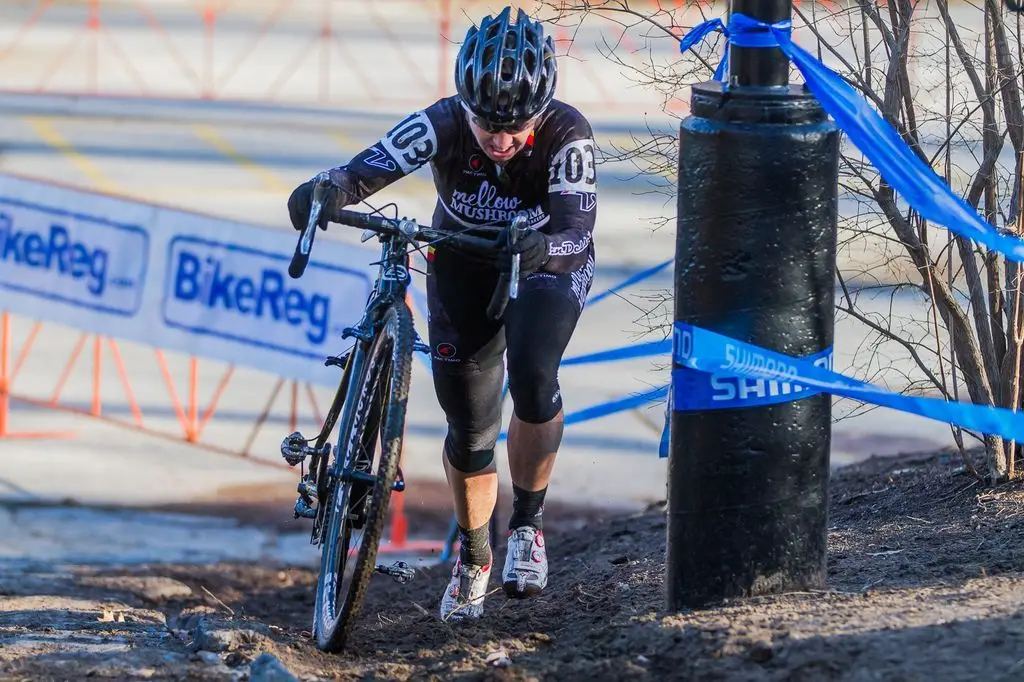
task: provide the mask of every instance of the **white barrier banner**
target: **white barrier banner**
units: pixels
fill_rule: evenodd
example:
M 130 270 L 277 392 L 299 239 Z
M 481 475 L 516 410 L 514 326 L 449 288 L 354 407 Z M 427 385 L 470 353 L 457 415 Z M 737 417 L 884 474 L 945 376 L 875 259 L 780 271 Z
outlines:
M 342 244 L 318 234 L 309 264 L 301 280 L 290 279 L 287 270 L 298 235 L 294 231 L 270 229 L 78 190 L 0 173 L 0 309 L 35 319 L 53 321 L 86 331 L 268 371 L 289 378 L 333 386 L 338 374 L 324 370 L 322 360 L 352 345 L 339 337 L 343 328 L 359 321 L 377 268 L 367 265 L 379 256 L 375 249 Z

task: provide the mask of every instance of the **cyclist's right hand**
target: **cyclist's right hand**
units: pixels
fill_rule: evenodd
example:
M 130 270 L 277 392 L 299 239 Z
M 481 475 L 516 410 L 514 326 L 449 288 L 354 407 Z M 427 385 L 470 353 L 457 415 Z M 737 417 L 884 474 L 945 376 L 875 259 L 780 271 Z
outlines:
M 287 203 L 289 215 L 293 228 L 297 231 L 304 230 L 308 222 L 311 209 L 315 180 L 309 180 L 296 187 L 292 192 Z M 317 224 L 321 229 L 326 230 L 330 215 L 347 204 L 343 200 L 343 191 L 332 184 L 327 186 L 324 198 L 324 205 Z

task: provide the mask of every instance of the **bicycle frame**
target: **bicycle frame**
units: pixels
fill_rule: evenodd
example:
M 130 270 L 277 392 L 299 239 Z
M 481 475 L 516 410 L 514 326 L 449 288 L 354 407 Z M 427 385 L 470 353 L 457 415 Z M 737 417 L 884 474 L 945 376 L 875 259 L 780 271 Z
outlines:
M 341 210 L 330 221 L 364 228 L 363 243 L 376 236 L 382 244 L 377 276 L 359 322 L 343 330 L 342 338 L 355 338 L 356 342 L 346 355 L 329 357 L 324 365 L 343 367 L 343 373 L 331 407 L 316 438 L 307 440 L 297 432 L 285 437 L 281 447 L 282 456 L 293 466 L 310 456 L 310 474 L 303 477 L 298 486 L 299 497 L 295 506 L 295 516 L 314 519 L 311 542 L 319 545 L 329 495 L 335 482 L 364 478 L 349 460 L 348 445 L 340 443 L 352 427 L 353 412 L 343 408 L 358 399 L 359 379 L 364 371 L 367 354 L 375 338 L 383 315 L 392 304 L 404 303 L 411 280 L 409 269 L 409 245 L 421 240 L 429 241 L 450 239 L 479 248 L 492 248 L 497 245 L 483 238 L 422 228 L 412 219 L 388 219 L 370 214 Z M 330 179 L 328 173 L 319 173 L 314 180 L 310 216 L 296 246 L 288 271 L 292 278 L 300 278 L 307 266 L 317 228 L 324 222 L 322 212 Z M 514 254 L 510 273 L 501 274 L 487 311 L 493 320 L 500 318 L 508 301 L 518 294 L 519 254 Z M 513 247 L 525 230 L 526 217 L 521 214 L 514 217 L 506 237 L 506 247 Z M 331 451 L 329 439 L 336 425 L 340 441 L 334 445 L 335 459 L 328 470 Z M 429 352 L 429 348 L 416 335 L 412 351 Z M 393 490 L 399 492 L 405 489 L 400 469 Z
M 347 355 L 347 360 L 344 364 L 344 374 L 339 389 L 345 396 L 338 405 L 339 409 L 357 399 L 358 382 L 351 379 L 362 374 L 366 360 L 366 355 L 376 335 L 378 325 L 387 308 L 398 301 L 404 301 L 411 278 L 409 271 L 409 257 L 406 249 L 407 239 L 398 235 L 379 236 L 382 244 L 378 273 L 360 320 L 355 326 L 344 328 L 342 338 L 355 338 L 356 342 Z M 342 410 L 344 416 L 338 427 L 339 440 L 335 445 L 336 456 L 330 469 L 326 469 L 324 459 L 310 465 L 318 467 L 316 480 L 318 500 L 326 500 L 330 481 L 350 477 L 358 477 L 358 472 L 352 471 L 352 463 L 348 461 L 349 452 L 342 440 L 351 427 L 352 411 Z M 325 446 L 335 426 L 326 421 L 316 439 L 316 457 L 325 458 Z M 314 526 L 314 541 L 318 541 L 317 533 L 322 524 L 327 505 L 318 504 L 316 522 Z M 416 340 L 414 350 L 425 352 L 429 347 Z M 404 483 L 395 489 L 399 492 L 404 488 Z
M 314 519 L 311 542 L 317 545 L 328 505 L 323 504 L 329 496 L 333 482 L 340 478 L 359 477 L 348 460 L 348 447 L 340 442 L 351 427 L 352 412 L 343 408 L 355 401 L 359 383 L 351 379 L 360 377 L 364 369 L 367 353 L 375 337 L 383 313 L 397 301 L 404 301 L 410 283 L 408 245 L 417 234 L 418 227 L 414 221 L 397 220 L 398 230 L 384 235 L 367 229 L 362 238 L 363 243 L 377 235 L 382 244 L 378 273 L 358 324 L 343 330 L 341 339 L 352 338 L 357 340 L 347 354 L 327 358 L 325 366 L 343 366 L 343 373 L 332 406 L 312 446 L 298 434 L 291 434 L 282 444 L 282 455 L 298 456 L 299 460 L 310 457 L 310 474 L 300 480 L 295 515 Z M 325 172 L 316 176 L 309 220 L 297 244 L 289 269 L 291 278 L 300 278 L 306 267 L 324 206 L 325 188 L 330 179 Z M 333 446 L 336 457 L 328 470 L 331 451 L 329 437 L 337 425 L 340 441 Z M 413 350 L 430 350 L 416 339 Z M 313 496 L 316 500 L 315 509 L 311 504 Z M 402 481 L 396 489 L 405 489 Z

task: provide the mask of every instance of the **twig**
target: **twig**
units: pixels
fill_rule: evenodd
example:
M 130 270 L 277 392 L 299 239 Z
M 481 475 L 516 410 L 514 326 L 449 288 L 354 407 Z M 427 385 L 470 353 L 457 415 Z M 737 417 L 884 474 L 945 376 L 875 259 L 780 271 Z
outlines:
M 871 495 L 878 494 L 888 491 L 891 488 L 888 486 L 878 490 L 871 490 L 853 494 L 848 497 L 838 501 L 837 504 L 845 505 L 857 500 Z
M 903 346 L 908 352 L 919 368 L 924 372 L 931 383 L 942 392 L 943 396 L 948 397 L 948 393 L 944 385 L 928 368 L 912 343 L 889 330 L 877 324 L 855 309 L 852 304 L 848 306 L 836 305 L 837 309 L 850 315 L 882 336 Z M 838 279 L 847 301 L 851 300 L 848 290 L 843 277 L 837 270 Z M 933 294 L 930 298 L 934 305 L 935 298 Z
M 441 620 L 448 621 L 456 613 L 463 609 L 473 605 L 473 602 L 471 601 L 459 605 L 455 608 L 446 616 Z M 488 597 L 502 590 L 504 588 L 498 587 L 484 594 L 482 597 L 478 598 L 480 602 L 484 600 Z
M 235 611 L 225 603 L 221 600 L 208 589 L 204 586 L 201 586 L 203 591 L 217 604 L 224 608 L 233 618 L 235 614 Z
M 949 495 L 939 499 L 937 502 L 945 502 L 958 496 L 965 492 L 979 483 L 979 480 L 975 480 L 970 483 L 961 489 Z
M 877 580 L 867 584 L 862 587 L 860 591 L 862 593 L 866 592 L 872 588 L 884 582 L 885 578 L 881 578 Z

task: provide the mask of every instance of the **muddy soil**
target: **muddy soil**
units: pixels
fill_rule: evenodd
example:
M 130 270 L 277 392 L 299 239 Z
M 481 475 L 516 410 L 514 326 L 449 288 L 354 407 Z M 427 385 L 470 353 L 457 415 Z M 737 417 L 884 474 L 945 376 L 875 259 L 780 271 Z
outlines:
M 565 680 L 676 679 L 713 681 L 1024 680 L 1024 483 L 985 487 L 958 467 L 959 456 L 940 455 L 876 459 L 834 472 L 831 483 L 828 586 L 826 590 L 737 600 L 685 614 L 665 614 L 663 593 L 665 508 L 658 504 L 641 513 L 573 516 L 573 510 L 546 513 L 551 576 L 544 596 L 527 602 L 509 601 L 498 593 L 489 598 L 486 620 L 470 624 L 441 623 L 436 614 L 448 567 L 425 568 L 407 586 L 376 577 L 348 652 L 336 656 L 319 653 L 308 639 L 315 573 L 303 569 L 231 564 L 127 566 L 33 565 L 0 571 L 0 679 L 83 679 L 87 678 L 212 680 L 365 679 Z

